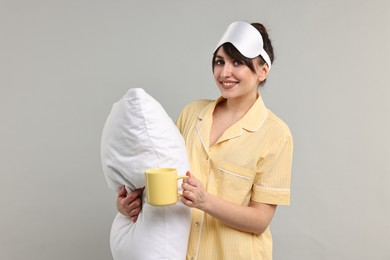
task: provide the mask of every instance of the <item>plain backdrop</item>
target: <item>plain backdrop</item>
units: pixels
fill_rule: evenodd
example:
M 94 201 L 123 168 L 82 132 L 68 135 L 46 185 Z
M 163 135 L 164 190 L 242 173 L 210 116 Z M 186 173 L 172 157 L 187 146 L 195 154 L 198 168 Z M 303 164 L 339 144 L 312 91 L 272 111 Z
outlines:
M 0 0 L 0 260 L 51 260 L 112 259 L 109 247 L 109 230 L 115 214 L 115 194 L 107 187 L 100 165 L 100 137 L 105 120 L 113 104 L 130 88 L 141 87 L 161 103 L 174 121 L 186 103 L 199 98 L 217 98 L 219 93 L 214 83 L 211 70 L 211 56 L 215 46 L 228 24 L 237 20 L 262 22 L 268 29 L 275 48 L 276 58 L 266 85 L 260 90 L 267 106 L 290 126 L 294 139 L 291 207 L 279 207 L 271 225 L 274 241 L 274 260 L 346 260 L 390 260 L 390 83 L 390 2 L 386 0 L 363 1 L 359 0 L 234 1 L 230 0 L 199 1 L 177 0 L 112 1 L 104 0 Z

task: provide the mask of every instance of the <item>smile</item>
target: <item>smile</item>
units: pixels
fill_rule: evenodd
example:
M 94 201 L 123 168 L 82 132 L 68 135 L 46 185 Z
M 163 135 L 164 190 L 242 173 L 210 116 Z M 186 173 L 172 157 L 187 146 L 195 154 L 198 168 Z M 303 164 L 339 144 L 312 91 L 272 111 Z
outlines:
M 222 82 L 222 85 L 228 87 L 229 87 L 233 86 L 237 84 L 237 82 Z

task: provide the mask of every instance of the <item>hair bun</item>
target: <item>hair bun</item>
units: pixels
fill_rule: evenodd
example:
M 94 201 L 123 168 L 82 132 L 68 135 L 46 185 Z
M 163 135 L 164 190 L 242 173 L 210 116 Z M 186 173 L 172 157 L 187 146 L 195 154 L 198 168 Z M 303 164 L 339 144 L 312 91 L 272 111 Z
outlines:
M 263 43 L 264 45 L 263 47 L 264 49 L 267 53 L 268 54 L 271 61 L 271 63 L 273 63 L 275 56 L 274 57 L 273 47 L 267 31 L 267 30 L 263 24 L 259 23 L 252 23 L 251 25 L 255 27 L 261 34 L 263 39 Z

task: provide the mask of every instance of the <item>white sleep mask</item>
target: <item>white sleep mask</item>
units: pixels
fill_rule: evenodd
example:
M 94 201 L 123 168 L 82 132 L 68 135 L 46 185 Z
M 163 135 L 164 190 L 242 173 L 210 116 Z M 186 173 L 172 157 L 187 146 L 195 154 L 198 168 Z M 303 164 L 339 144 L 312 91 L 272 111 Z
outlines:
M 237 21 L 230 24 L 215 49 L 216 50 L 222 45 L 228 42 L 234 45 L 235 48 L 244 56 L 248 58 L 254 58 L 260 55 L 265 60 L 270 70 L 271 66 L 271 61 L 268 54 L 263 48 L 263 39 L 259 31 L 255 27 L 250 24 L 246 22 L 241 21 Z

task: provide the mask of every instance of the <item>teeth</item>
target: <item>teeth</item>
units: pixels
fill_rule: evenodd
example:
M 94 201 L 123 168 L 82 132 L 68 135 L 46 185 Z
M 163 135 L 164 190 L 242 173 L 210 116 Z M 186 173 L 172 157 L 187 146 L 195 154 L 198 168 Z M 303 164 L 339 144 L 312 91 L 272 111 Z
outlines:
M 237 83 L 221 83 L 225 86 L 232 86 L 236 84 Z

